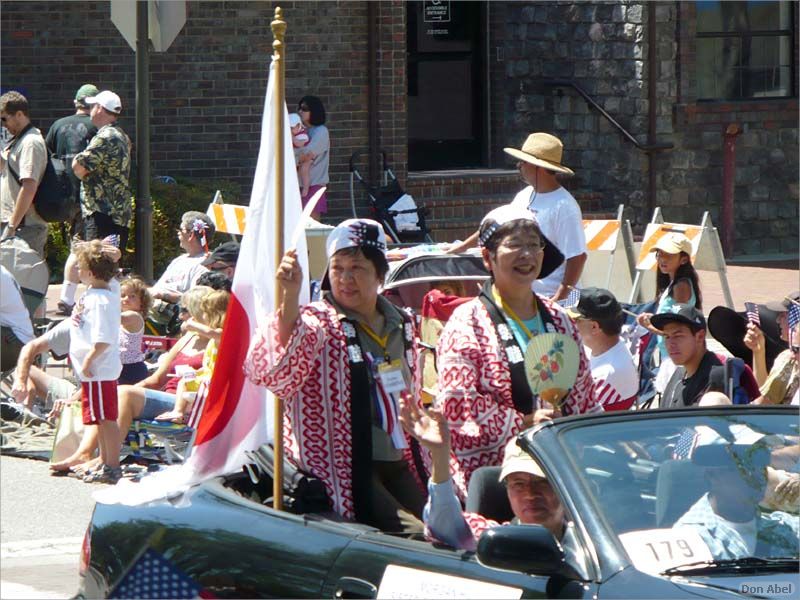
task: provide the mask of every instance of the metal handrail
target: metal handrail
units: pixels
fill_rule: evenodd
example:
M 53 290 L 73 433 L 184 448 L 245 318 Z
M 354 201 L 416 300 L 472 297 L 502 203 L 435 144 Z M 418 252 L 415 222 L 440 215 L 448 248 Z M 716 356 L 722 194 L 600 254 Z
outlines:
M 629 141 L 642 151 L 647 153 L 660 150 L 670 149 L 674 147 L 673 143 L 666 142 L 651 144 L 642 144 L 587 93 L 579 84 L 572 80 L 566 79 L 545 79 L 541 83 L 555 87 L 572 87 L 588 103 L 590 107 L 595 109 L 604 117 Z

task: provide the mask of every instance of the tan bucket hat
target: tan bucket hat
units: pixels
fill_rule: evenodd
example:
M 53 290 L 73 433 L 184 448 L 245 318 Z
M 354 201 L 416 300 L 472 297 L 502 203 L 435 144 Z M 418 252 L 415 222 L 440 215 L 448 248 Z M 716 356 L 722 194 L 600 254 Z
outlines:
M 563 144 L 557 137 L 543 132 L 529 134 L 521 149 L 511 148 L 503 148 L 506 153 L 516 158 L 549 170 L 570 175 L 575 175 L 572 170 L 561 164 L 563 149 Z

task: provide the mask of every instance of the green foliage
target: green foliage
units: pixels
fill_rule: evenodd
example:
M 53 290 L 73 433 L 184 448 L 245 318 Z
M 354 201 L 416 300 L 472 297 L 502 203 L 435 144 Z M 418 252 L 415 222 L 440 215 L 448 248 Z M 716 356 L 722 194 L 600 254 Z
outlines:
M 221 191 L 225 203 L 239 204 L 240 190 L 239 184 L 225 180 L 204 180 L 178 179 L 176 184 L 169 184 L 158 181 L 151 182 L 151 194 L 153 209 L 152 225 L 153 271 L 156 278 L 162 273 L 170 261 L 181 253 L 176 233 L 182 214 L 191 210 L 206 211 L 217 190 Z M 60 283 L 63 279 L 63 267 L 69 252 L 69 231 L 65 224 L 66 236 L 62 236 L 62 223 L 50 223 L 48 230 L 47 261 L 49 266 L 51 283 Z M 124 267 L 135 268 L 135 223 L 130 225 L 128 246 L 122 261 Z M 212 242 L 212 246 L 216 246 L 222 238 L 219 234 Z

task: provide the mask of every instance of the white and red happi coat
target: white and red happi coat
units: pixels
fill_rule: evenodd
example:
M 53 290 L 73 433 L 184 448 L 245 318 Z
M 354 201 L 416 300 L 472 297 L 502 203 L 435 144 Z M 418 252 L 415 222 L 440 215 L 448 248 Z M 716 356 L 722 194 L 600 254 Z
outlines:
M 257 330 L 245 363 L 245 373 L 255 384 L 264 386 L 285 403 L 285 416 L 283 426 L 285 455 L 298 467 L 314 475 L 324 482 L 335 511 L 347 519 L 354 518 L 352 475 L 351 375 L 345 334 L 342 327 L 342 317 L 333 306 L 326 302 L 315 302 L 302 307 L 293 333 L 285 347 L 279 341 L 276 314 L 271 314 L 263 327 Z M 419 398 L 418 340 L 415 334 L 410 357 L 406 356 L 414 381 L 414 398 Z M 413 466 L 410 448 L 405 448 L 404 458 Z
M 478 467 L 500 465 L 503 459 L 505 444 L 522 429 L 523 415 L 516 410 L 512 398 L 511 378 L 507 356 L 488 312 L 478 297 L 457 308 L 444 327 L 437 348 L 437 358 L 439 374 L 437 404 L 443 410 L 451 431 L 451 473 L 457 494 L 464 501 L 471 475 Z M 549 311 L 557 332 L 573 336 L 580 349 L 580 362 L 576 382 L 564 402 L 570 414 L 602 411 L 602 405 L 595 399 L 589 361 L 585 355 L 580 337 L 572 321 L 556 304 L 537 296 L 537 300 Z

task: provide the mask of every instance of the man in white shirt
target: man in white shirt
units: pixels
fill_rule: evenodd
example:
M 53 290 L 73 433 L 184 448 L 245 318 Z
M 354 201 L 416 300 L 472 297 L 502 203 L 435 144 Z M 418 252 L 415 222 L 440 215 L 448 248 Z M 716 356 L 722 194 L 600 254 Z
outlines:
M 566 261 L 548 277 L 534 281 L 533 288 L 536 293 L 556 301 L 567 297 L 570 288 L 576 286 L 587 258 L 587 251 L 580 207 L 571 194 L 559 184 L 557 174 L 574 175 L 573 171 L 562 164 L 563 145 L 557 137 L 542 132 L 530 134 L 521 149 L 505 148 L 505 152 L 519 160 L 518 165 L 522 178 L 529 185 L 518 193 L 511 202 L 529 209 L 534 215 L 542 232 L 564 255 Z M 476 244 L 477 232 L 462 243 L 451 248 L 449 252 L 460 252 Z
M 25 306 L 20 288 L 15 278 L 4 266 L 0 265 L 0 328 L 2 339 L 2 347 L 0 351 L 0 357 L 2 357 L 2 373 L 14 367 L 18 356 L 24 344 L 33 339 L 33 330 L 29 312 Z
M 574 319 L 590 360 L 592 376 L 595 386 L 595 395 L 602 402 L 605 411 L 630 409 L 636 401 L 639 385 L 639 377 L 630 352 L 619 336 L 624 319 L 621 306 L 612 293 L 604 289 L 592 287 L 581 290 L 580 300 L 576 306 L 567 310 L 570 317 Z

